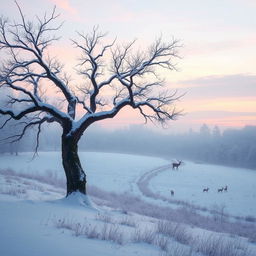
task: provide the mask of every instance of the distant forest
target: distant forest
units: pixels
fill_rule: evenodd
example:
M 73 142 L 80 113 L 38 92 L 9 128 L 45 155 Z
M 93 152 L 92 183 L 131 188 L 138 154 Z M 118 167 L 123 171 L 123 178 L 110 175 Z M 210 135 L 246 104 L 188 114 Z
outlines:
M 199 132 L 190 131 L 186 133 L 172 135 L 162 134 L 141 127 L 135 127 L 125 130 L 120 130 L 112 132 L 107 132 L 103 130 L 91 131 L 90 135 L 83 138 L 80 148 L 84 150 L 104 151 L 108 151 L 160 156 L 165 157 L 170 160 L 181 159 L 186 159 L 196 161 L 239 167 L 243 167 L 256 169 L 256 126 L 247 126 L 239 130 L 229 129 L 221 133 L 219 128 L 215 127 L 211 130 L 207 125 L 203 125 Z
M 221 133 L 217 126 L 211 129 L 206 125 L 202 125 L 201 129 L 197 132 L 191 131 L 180 134 L 164 134 L 147 129 L 145 126 L 133 126 L 127 129 L 123 129 L 111 131 L 95 126 L 90 129 L 83 137 L 80 142 L 79 147 L 80 151 L 91 151 L 114 152 L 149 155 L 160 156 L 171 160 L 180 159 L 185 159 L 209 163 L 239 167 L 243 167 L 256 169 L 256 126 L 247 126 L 241 129 L 228 129 Z M 8 153 L 15 154 L 26 151 L 33 151 L 35 147 L 35 143 L 36 131 L 32 130 L 23 140 L 12 144 L 7 144 L 1 141 L 0 146 L 0 153 Z M 60 150 L 60 130 L 46 126 L 41 135 L 39 151 L 56 151 Z M 13 126 L 12 128 L 8 127 L 1 131 L 0 136 L 0 140 L 5 137 L 11 136 L 19 131 L 17 127 Z

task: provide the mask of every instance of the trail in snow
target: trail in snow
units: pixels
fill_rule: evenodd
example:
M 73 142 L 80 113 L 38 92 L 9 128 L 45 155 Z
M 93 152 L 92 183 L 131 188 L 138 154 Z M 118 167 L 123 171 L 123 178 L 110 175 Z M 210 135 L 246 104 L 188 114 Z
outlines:
M 157 199 L 159 198 L 156 198 L 156 194 L 151 191 L 148 187 L 148 185 L 151 179 L 158 175 L 159 173 L 168 169 L 170 167 L 169 163 L 168 165 L 164 165 L 150 170 L 141 175 L 136 183 L 139 189 L 144 196 L 152 198 Z
M 149 188 L 149 184 L 151 180 L 161 173 L 171 168 L 170 164 L 161 166 L 158 167 L 150 170 L 144 173 L 144 174 L 140 176 L 136 183 L 141 193 L 146 197 L 154 200 L 161 201 L 169 205 L 169 207 L 171 203 L 172 207 L 188 207 L 191 209 L 201 212 L 207 212 L 211 214 L 220 215 L 224 217 L 230 217 L 237 218 L 237 216 L 235 216 L 214 210 L 214 211 L 198 205 L 190 203 L 187 201 L 180 200 L 174 199 L 172 195 L 171 194 L 171 189 L 170 192 L 170 198 L 164 196 L 159 194 L 160 193 L 156 193 Z
M 172 198 L 167 198 L 157 193 L 155 193 L 151 190 L 149 189 L 149 185 L 150 181 L 160 173 L 169 169 L 170 168 L 171 168 L 170 164 L 166 165 L 160 166 L 159 167 L 152 169 L 146 172 L 142 175 L 139 178 L 136 183 L 140 191 L 144 196 L 155 200 L 159 200 L 176 205 L 188 205 L 188 203 L 180 200 L 170 199 Z M 171 193 L 170 191 L 170 195 L 171 197 Z

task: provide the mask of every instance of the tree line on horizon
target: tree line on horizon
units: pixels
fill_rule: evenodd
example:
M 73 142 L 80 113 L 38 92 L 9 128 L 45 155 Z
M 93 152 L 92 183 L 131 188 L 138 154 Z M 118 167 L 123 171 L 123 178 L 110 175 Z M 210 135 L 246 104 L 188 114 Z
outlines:
M 89 130 L 87 136 L 84 136 L 80 142 L 80 151 L 91 151 L 114 152 L 147 155 L 161 156 L 171 160 L 180 159 L 185 159 L 208 163 L 256 169 L 256 126 L 246 126 L 241 129 L 227 129 L 221 132 L 217 125 L 211 129 L 205 124 L 197 131 L 190 130 L 190 131 L 178 134 L 164 134 L 154 131 L 148 129 L 144 126 L 132 126 L 126 129 L 121 129 L 113 131 L 108 130 L 95 126 Z M 40 151 L 60 151 L 61 143 L 57 135 L 60 131 L 55 127 L 51 129 L 47 127 L 41 136 L 40 141 Z M 0 144 L 0 154 L 8 153 L 13 154 L 18 154 L 18 152 L 24 152 L 33 151 L 35 142 L 30 139 L 26 139 L 13 144 L 5 143 L 3 139 Z M 4 129 L 1 133 L 0 140 L 14 132 L 15 126 Z M 32 130 L 28 136 L 30 138 L 35 137 L 35 131 Z

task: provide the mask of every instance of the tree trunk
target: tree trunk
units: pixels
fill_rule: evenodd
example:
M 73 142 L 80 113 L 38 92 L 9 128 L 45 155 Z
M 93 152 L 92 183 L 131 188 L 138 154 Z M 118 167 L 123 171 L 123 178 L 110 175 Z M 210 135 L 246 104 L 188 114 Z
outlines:
M 76 192 L 81 192 L 82 194 L 86 194 L 86 176 L 82 168 L 78 154 L 78 146 L 76 141 L 74 137 L 63 134 L 62 137 L 62 161 L 66 176 L 67 182 L 67 192 L 66 196 L 69 196 L 71 193 Z

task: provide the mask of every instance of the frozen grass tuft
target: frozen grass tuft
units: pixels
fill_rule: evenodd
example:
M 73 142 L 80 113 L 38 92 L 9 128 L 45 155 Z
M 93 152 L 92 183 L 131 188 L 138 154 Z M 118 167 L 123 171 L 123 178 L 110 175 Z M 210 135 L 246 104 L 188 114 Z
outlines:
M 139 228 L 136 228 L 134 232 L 131 241 L 137 243 L 146 243 L 155 246 L 159 247 L 162 250 L 160 251 L 168 252 L 169 248 L 170 241 L 169 238 L 158 233 L 157 233 L 155 229 L 147 229 L 143 230 Z
M 26 194 L 27 193 L 26 189 L 22 188 L 11 187 L 7 188 L 0 188 L 0 194 L 4 194 L 12 196 L 17 196 L 15 197 L 21 198 L 21 197 L 23 198 Z
M 114 221 L 111 217 L 111 216 L 104 214 L 102 214 L 98 213 L 95 218 L 97 220 L 101 221 L 105 223 L 114 223 Z
M 192 254 L 193 252 L 194 251 L 190 248 L 187 248 L 181 247 L 177 245 L 173 246 L 172 246 L 169 251 L 163 252 L 159 255 L 162 256 L 191 256 L 196 254 Z
M 111 192 L 102 191 L 101 189 L 91 186 L 88 190 L 91 195 L 101 199 L 100 204 L 108 206 L 114 208 L 119 209 L 124 212 L 133 212 L 165 221 L 170 221 L 178 223 L 182 223 L 195 226 L 204 229 L 216 232 L 228 233 L 232 235 L 236 235 L 246 237 L 251 241 L 255 241 L 256 237 L 255 233 L 256 226 L 254 222 L 244 222 L 243 217 L 240 221 L 234 222 L 230 222 L 226 217 L 217 220 L 213 217 L 205 216 L 199 214 L 195 212 L 193 208 L 186 207 L 182 207 L 177 209 L 172 209 L 169 207 L 157 206 L 144 201 L 137 197 L 131 195 L 123 194 L 119 194 Z
M 191 241 L 192 239 L 192 235 L 190 234 L 185 226 L 179 223 L 172 223 L 168 221 L 158 221 L 157 226 L 157 232 L 164 235 L 174 239 L 178 242 L 184 244 L 188 245 Z
M 123 244 L 123 233 L 122 233 L 117 225 L 107 224 L 108 223 L 104 223 L 103 227 L 102 225 L 96 226 L 98 225 L 92 225 L 86 222 L 82 224 L 81 223 L 68 218 L 63 218 L 53 219 L 53 222 L 56 228 L 65 229 L 72 231 L 75 236 L 85 236 L 86 238 L 93 239 L 97 239 L 106 241 L 110 241 L 119 244 Z
M 168 246 L 169 242 L 170 242 L 168 238 L 161 235 L 158 235 L 155 237 L 154 244 L 157 246 L 163 251 L 167 251 L 166 252 L 168 251 Z
M 255 217 L 249 216 L 242 218 L 236 222 L 229 222 L 224 213 L 224 206 L 223 209 L 223 218 L 217 220 L 208 216 L 203 216 L 196 213 L 192 208 L 184 207 L 177 209 L 172 209 L 168 207 L 157 206 L 146 202 L 137 197 L 125 194 L 119 194 L 103 191 L 94 187 L 89 187 L 89 194 L 98 198 L 100 198 L 100 203 L 104 205 L 118 209 L 123 213 L 134 212 L 143 215 L 159 219 L 162 221 L 170 221 L 192 225 L 205 229 L 217 232 L 223 232 L 248 238 L 250 242 L 256 242 L 256 232 Z M 23 184 L 33 187 L 33 182 L 34 180 L 54 185 L 63 188 L 65 183 L 63 179 L 59 179 L 57 175 L 49 171 L 44 175 L 20 173 L 9 169 L 0 170 L 0 174 L 4 175 L 7 183 L 11 183 L 13 179 L 17 179 L 18 182 L 19 177 L 29 179 Z M 61 220 L 59 224 L 55 225 L 74 231 L 74 235 L 84 235 L 90 238 L 102 239 L 101 233 L 104 233 L 101 226 L 89 226 L 86 224 L 76 223 L 69 220 Z M 161 226 L 159 222 L 157 229 L 158 233 L 174 239 L 179 242 L 185 244 L 191 244 L 191 237 L 184 226 L 181 224 L 172 224 L 168 229 L 166 224 Z M 0 193 L 18 196 L 23 198 L 27 196 L 27 189 L 17 187 L 4 188 L 0 188 Z M 150 238 L 150 234 L 143 235 L 144 231 L 139 231 L 139 234 L 137 234 L 138 240 L 145 241 L 145 240 L 152 244 L 157 243 L 156 240 L 158 234 L 151 234 L 151 236 L 155 236 L 155 239 Z M 118 222 L 120 224 L 132 227 L 136 227 L 136 225 L 127 215 L 124 219 Z M 105 223 L 113 224 L 115 222 L 107 215 L 95 217 Z M 246 249 L 240 249 L 237 251 L 241 254 L 235 254 L 233 255 L 243 256 L 242 252 Z M 34 189 L 43 191 L 43 187 L 38 187 L 34 183 Z M 163 245 L 158 247 L 166 247 Z
M 222 236 L 209 236 L 206 238 L 204 238 L 197 241 L 194 246 L 194 249 L 198 252 L 202 253 L 203 255 L 210 256 L 250 256 L 251 254 L 247 246 L 242 245 L 241 241 L 237 239 L 235 240 L 229 240 L 225 239 L 224 240 Z
M 44 183 L 51 185 L 53 185 L 59 188 L 65 188 L 66 184 L 65 180 L 64 179 L 59 177 L 56 172 L 50 170 L 46 170 L 45 174 L 42 175 L 37 173 L 27 173 L 17 172 L 9 168 L 5 169 L 0 170 L 0 174 L 7 176 L 16 177 L 20 177 L 38 181 Z
M 97 226 L 93 225 L 95 226 L 91 225 L 85 225 L 82 230 L 83 230 L 83 233 L 80 233 L 79 236 L 85 236 L 90 239 L 100 239 L 100 235 L 97 229 Z
M 132 237 L 132 241 L 136 243 L 141 243 L 154 244 L 155 239 L 157 234 L 156 234 L 155 230 L 146 229 L 142 231 L 141 229 L 137 228 L 134 232 Z
M 117 225 L 112 225 L 105 223 L 102 229 L 101 230 L 100 235 L 100 239 L 103 240 L 111 241 L 121 245 L 122 243 L 123 245 L 123 233 L 122 233 Z
M 124 217 L 123 217 L 119 223 L 121 225 L 123 225 L 136 228 L 137 226 L 134 220 L 127 216 L 126 216 Z
M 248 248 L 238 239 L 226 239 L 221 236 L 209 236 L 206 238 L 197 239 L 192 241 L 191 237 L 187 235 L 183 228 L 177 225 L 170 225 L 170 223 L 163 222 L 159 222 L 157 226 L 157 230 L 149 229 L 141 230 L 143 229 L 136 228 L 131 238 L 131 241 L 137 243 L 146 243 L 160 248 L 162 252 L 161 256 L 190 256 L 194 255 L 215 256 L 252 256 L 252 255 Z M 110 241 L 120 245 L 124 244 L 124 234 L 120 230 L 118 225 L 105 222 L 103 225 L 91 225 L 85 221 L 83 225 L 81 223 L 68 218 L 53 218 L 54 225 L 58 228 L 65 229 L 72 231 L 74 236 L 83 236 L 90 239 L 97 239 L 105 241 Z M 183 246 L 180 244 L 170 243 L 169 237 L 175 238 L 180 243 L 186 241 L 187 246 Z M 167 226 L 169 228 L 163 228 Z M 182 239 L 179 239 L 181 235 Z

